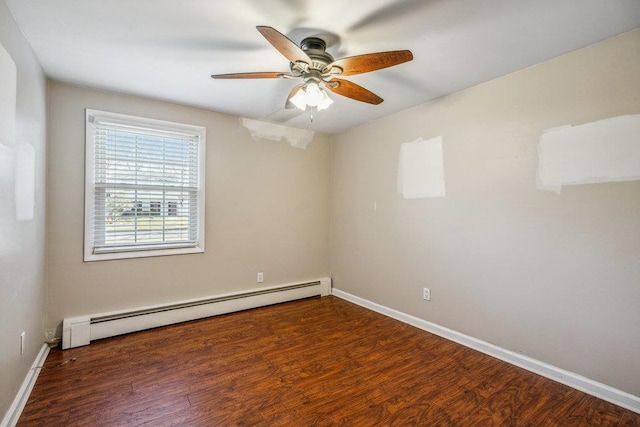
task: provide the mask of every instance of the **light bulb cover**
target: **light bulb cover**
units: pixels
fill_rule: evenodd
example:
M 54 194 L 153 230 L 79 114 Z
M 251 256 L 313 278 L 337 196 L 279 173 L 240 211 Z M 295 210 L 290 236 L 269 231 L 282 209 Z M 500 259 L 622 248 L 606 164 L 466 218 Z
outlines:
M 299 89 L 294 96 L 290 98 L 290 100 L 295 106 L 303 111 L 307 110 L 306 109 L 306 96 L 304 90 L 304 88 Z
M 318 103 L 316 107 L 318 111 L 326 109 L 332 104 L 333 104 L 333 100 L 330 98 L 326 92 L 326 90 L 322 90 L 322 100 Z
M 307 105 L 312 106 L 317 106 L 321 102 L 323 98 L 322 96 L 322 92 L 318 84 L 314 82 L 309 82 L 306 86 L 305 94 L 306 94 L 305 100 Z

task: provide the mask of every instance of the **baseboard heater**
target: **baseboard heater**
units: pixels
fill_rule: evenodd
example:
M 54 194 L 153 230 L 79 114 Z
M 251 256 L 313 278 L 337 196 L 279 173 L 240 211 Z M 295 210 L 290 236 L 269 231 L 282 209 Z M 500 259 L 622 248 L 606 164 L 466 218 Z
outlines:
M 261 288 L 241 292 L 218 295 L 205 298 L 119 311 L 67 318 L 63 319 L 62 342 L 62 348 L 65 349 L 88 345 L 91 341 L 162 326 L 198 319 L 310 297 L 331 295 L 331 278 L 322 278 L 314 281 Z

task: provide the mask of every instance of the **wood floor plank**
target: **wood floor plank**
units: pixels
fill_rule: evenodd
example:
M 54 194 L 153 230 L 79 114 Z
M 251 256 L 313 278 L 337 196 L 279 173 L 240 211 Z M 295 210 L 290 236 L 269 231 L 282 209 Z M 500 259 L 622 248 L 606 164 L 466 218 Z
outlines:
M 103 426 L 322 425 L 378 426 L 382 425 L 479 426 L 593 426 L 640 425 L 640 415 L 601 400 L 452 342 L 334 297 L 313 298 L 156 329 L 94 342 L 89 346 L 64 351 L 52 349 L 17 426 Z

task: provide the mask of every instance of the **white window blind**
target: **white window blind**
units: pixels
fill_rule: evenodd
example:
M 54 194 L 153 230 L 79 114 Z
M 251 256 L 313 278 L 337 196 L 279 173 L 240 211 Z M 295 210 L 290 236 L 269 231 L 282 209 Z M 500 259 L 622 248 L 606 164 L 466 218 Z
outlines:
M 90 246 L 89 260 L 99 254 L 131 253 L 122 257 L 131 257 L 133 252 L 147 251 L 137 256 L 149 256 L 148 251 L 156 251 L 152 255 L 163 255 L 166 249 L 195 248 L 201 247 L 203 196 L 201 189 L 203 172 L 201 165 L 204 129 L 187 125 L 174 124 L 87 110 L 87 150 L 92 149 L 92 162 L 87 169 L 92 188 L 91 203 L 86 206 L 90 212 L 91 229 L 84 231 L 89 234 Z

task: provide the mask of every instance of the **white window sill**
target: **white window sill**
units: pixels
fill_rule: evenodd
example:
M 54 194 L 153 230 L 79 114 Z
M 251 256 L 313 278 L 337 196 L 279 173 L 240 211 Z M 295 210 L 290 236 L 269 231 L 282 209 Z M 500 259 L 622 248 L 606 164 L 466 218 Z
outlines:
M 85 253 L 84 261 L 89 262 L 107 260 L 127 259 L 136 258 L 177 255 L 201 253 L 205 252 L 203 248 L 196 246 L 197 247 L 161 249 L 146 250 L 130 251 L 110 252 L 96 253 Z

